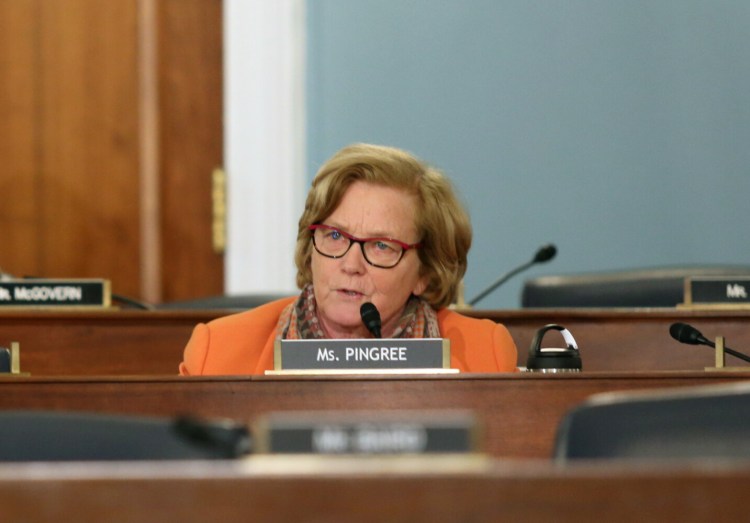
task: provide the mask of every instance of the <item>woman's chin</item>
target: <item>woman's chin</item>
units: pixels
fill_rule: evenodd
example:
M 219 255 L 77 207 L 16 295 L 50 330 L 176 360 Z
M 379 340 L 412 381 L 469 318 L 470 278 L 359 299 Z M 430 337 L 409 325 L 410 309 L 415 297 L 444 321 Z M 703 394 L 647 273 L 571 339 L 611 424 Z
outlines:
M 358 338 L 365 337 L 367 332 L 361 319 L 358 307 L 356 311 L 344 310 L 333 310 L 330 315 L 326 315 L 322 319 L 327 331 L 332 334 L 337 334 L 333 337 L 341 337 Z

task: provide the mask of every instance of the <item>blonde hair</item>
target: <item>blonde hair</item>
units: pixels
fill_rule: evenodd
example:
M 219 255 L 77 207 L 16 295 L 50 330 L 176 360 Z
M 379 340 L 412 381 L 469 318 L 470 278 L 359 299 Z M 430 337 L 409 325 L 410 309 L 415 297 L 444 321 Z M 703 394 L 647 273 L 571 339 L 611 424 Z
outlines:
M 421 263 L 420 276 L 426 276 L 428 282 L 422 297 L 435 309 L 444 308 L 456 300 L 459 285 L 467 269 L 467 255 L 471 245 L 472 231 L 469 216 L 459 200 L 449 179 L 440 172 L 407 152 L 396 148 L 366 144 L 354 144 L 341 149 L 321 167 L 313 180 L 299 224 L 295 255 L 297 270 L 296 283 L 301 288 L 312 282 L 311 264 L 312 248 L 310 225 L 322 222 L 335 211 L 349 186 L 357 180 L 404 190 L 416 197 L 418 203 L 415 224 L 422 247 L 417 250 Z

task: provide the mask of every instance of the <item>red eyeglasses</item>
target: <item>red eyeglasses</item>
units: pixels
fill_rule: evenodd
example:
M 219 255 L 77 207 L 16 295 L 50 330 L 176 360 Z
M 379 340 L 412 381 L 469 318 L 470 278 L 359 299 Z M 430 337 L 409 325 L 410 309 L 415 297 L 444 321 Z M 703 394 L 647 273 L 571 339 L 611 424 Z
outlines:
M 353 243 L 359 243 L 365 260 L 372 266 L 386 269 L 395 267 L 403 257 L 406 251 L 422 247 L 422 243 L 409 244 L 390 238 L 357 238 L 337 228 L 323 224 L 315 224 L 308 227 L 313 233 L 312 238 L 314 247 L 318 253 L 326 257 L 336 259 L 344 256 L 349 250 Z

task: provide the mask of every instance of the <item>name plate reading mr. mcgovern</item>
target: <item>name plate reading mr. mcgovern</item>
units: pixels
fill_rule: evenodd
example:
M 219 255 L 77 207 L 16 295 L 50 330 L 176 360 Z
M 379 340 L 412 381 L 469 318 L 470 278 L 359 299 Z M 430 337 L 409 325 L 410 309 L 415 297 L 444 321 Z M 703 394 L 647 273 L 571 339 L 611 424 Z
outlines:
M 0 307 L 49 307 L 62 308 L 95 307 L 107 307 L 111 306 L 110 280 L 96 279 L 30 279 L 15 279 L 0 281 Z
M 390 339 L 328 339 L 276 340 L 273 370 L 280 371 L 340 372 L 375 370 L 389 371 L 402 370 L 450 370 L 450 340 L 446 338 L 394 338 Z

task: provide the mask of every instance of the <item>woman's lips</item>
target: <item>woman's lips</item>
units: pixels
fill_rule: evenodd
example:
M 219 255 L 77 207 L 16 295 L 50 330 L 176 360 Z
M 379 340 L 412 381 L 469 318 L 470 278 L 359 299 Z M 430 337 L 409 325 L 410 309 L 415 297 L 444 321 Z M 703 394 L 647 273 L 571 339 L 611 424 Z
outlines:
M 351 297 L 359 297 L 364 295 L 360 292 L 348 289 L 339 289 L 337 292 L 346 296 Z

